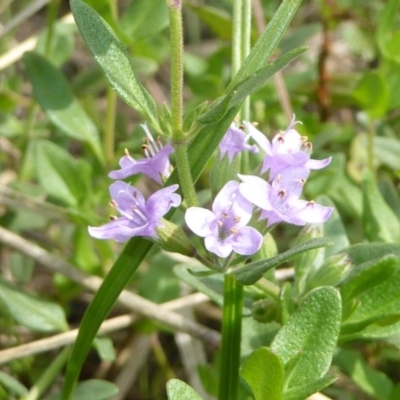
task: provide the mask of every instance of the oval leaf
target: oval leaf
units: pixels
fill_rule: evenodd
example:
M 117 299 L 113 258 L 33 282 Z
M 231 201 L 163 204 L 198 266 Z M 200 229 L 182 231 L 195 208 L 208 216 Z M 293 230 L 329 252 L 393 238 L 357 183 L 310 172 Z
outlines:
M 278 355 L 271 352 L 269 348 L 265 347 L 261 347 L 251 354 L 246 360 L 242 367 L 240 374 L 246 381 L 252 390 L 255 400 L 283 400 L 284 368 L 283 364 Z
M 341 317 L 341 300 L 339 294 L 333 287 L 323 287 L 312 292 L 294 313 L 278 333 L 271 344 L 271 350 L 279 356 L 286 366 L 291 366 L 291 371 L 288 375 L 288 380 L 285 385 L 288 389 L 308 384 L 319 379 L 325 375 L 329 368 L 336 345 L 340 327 Z
M 167 390 L 168 400 L 202 400 L 199 394 L 198 394 L 188 385 L 182 381 L 178 379 L 172 379 L 167 382 Z

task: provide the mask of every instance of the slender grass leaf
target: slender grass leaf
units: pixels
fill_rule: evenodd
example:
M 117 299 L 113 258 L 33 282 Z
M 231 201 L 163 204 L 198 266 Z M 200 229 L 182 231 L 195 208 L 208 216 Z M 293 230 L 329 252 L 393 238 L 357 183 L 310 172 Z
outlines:
M 241 81 L 254 73 L 264 67 L 276 48 L 301 2 L 301 0 L 286 0 L 288 1 L 283 1 L 264 31 L 254 46 L 238 72 L 233 79 L 228 88 L 230 89 L 235 86 Z
M 102 69 L 111 85 L 122 99 L 130 106 L 144 115 L 152 124 L 157 130 L 158 126 L 156 111 L 156 106 L 152 97 L 137 79 L 132 69 L 127 51 L 121 41 L 117 38 L 112 29 L 95 11 L 81 0 L 71 0 L 71 8 L 78 27 L 85 41 L 94 57 Z
M 328 238 L 316 238 L 302 243 L 283 253 L 282 253 L 275 257 L 264 260 L 255 261 L 233 269 L 229 272 L 232 274 L 244 285 L 251 285 L 258 281 L 267 270 L 278 266 L 304 252 L 332 244 L 332 240 Z
M 114 384 L 106 381 L 95 379 L 80 382 L 77 386 L 76 391 L 71 400 L 109 400 L 115 397 L 118 393 L 118 387 Z M 58 400 L 62 399 L 61 395 L 58 393 L 47 397 L 43 400 Z
M 2 371 L 0 371 L 0 387 L 2 387 L 6 388 L 9 394 L 13 394 L 19 397 L 27 396 L 28 392 L 27 388 L 20 383 L 20 382 L 10 375 L 9 375 Z
M 240 103 L 246 99 L 246 97 L 254 93 L 259 90 L 265 85 L 266 81 L 270 79 L 275 73 L 279 71 L 283 68 L 289 63 L 307 50 L 306 46 L 300 47 L 289 52 L 280 57 L 278 60 L 270 64 L 259 70 L 255 73 L 239 83 L 234 90 L 234 95 L 230 104 L 230 106 L 234 106 Z
M 217 99 L 213 102 L 205 113 L 200 115 L 197 119 L 197 121 L 203 124 L 207 124 L 215 122 L 221 119 L 226 113 L 230 105 L 231 100 L 234 95 L 233 91 Z
M 341 317 L 341 300 L 338 291 L 331 287 L 322 287 L 312 292 L 294 313 L 278 333 L 271 344 L 271 351 L 280 356 L 286 367 L 292 363 L 290 372 L 285 383 L 286 388 L 290 389 L 309 384 L 323 377 L 329 368 L 336 345 L 340 327 Z
M 387 204 L 380 193 L 372 174 L 366 170 L 363 181 L 363 202 L 364 206 L 363 215 L 363 221 L 365 236 L 371 241 L 393 242 L 396 243 L 400 241 L 400 222 L 396 215 Z
M 167 390 L 168 400 L 202 400 L 201 396 L 195 392 L 196 391 L 184 382 L 178 379 L 170 379 L 167 383 Z
M 125 247 L 100 287 L 85 313 L 79 331 L 67 368 L 62 395 L 62 400 L 71 399 L 81 367 L 91 347 L 93 341 L 101 324 L 105 319 L 122 291 L 126 285 L 132 278 L 140 264 L 152 246 L 151 242 L 142 238 L 137 237 L 130 240 Z
M 68 326 L 64 311 L 58 304 L 43 300 L 24 292 L 7 282 L 0 280 L 0 302 L 3 310 L 7 310 L 9 314 L 17 323 L 30 329 L 36 332 L 45 332 L 68 331 Z
M 84 142 L 88 144 L 100 162 L 103 162 L 103 155 L 101 149 L 98 131 L 95 125 L 86 113 L 80 104 L 76 99 L 68 82 L 63 74 L 48 61 L 43 57 L 33 52 L 26 52 L 23 58 L 25 65 L 27 74 L 33 88 L 33 92 L 35 97 L 51 121 L 63 132 L 70 137 Z
M 283 400 L 283 388 L 285 372 L 283 364 L 278 355 L 272 353 L 270 349 L 266 347 L 260 347 L 247 358 L 242 367 L 240 374 L 246 381 L 252 390 L 255 400 Z

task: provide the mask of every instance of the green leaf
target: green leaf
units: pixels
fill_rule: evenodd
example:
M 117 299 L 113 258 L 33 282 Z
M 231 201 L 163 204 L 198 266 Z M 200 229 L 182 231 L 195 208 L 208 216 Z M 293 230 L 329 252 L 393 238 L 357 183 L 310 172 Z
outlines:
M 9 314 L 17 323 L 30 329 L 36 332 L 43 332 L 68 331 L 68 326 L 63 309 L 58 304 L 40 299 L 22 291 L 4 280 L 0 280 L 0 302 L 3 310 L 7 310 Z
M 109 400 L 118 394 L 118 388 L 115 384 L 101 380 L 93 379 L 91 380 L 87 380 L 78 384 L 74 395 L 70 400 Z M 60 392 L 52 395 L 45 398 L 44 400 L 61 400 L 62 398 Z
M 119 26 L 130 43 L 149 38 L 167 27 L 169 22 L 168 15 L 168 8 L 165 0 L 154 0 L 150 1 L 146 0 L 136 0 L 131 2 L 119 20 Z
M 286 366 L 292 362 L 291 371 L 284 386 L 289 389 L 311 383 L 319 379 L 326 374 L 330 366 L 333 353 L 335 349 L 340 327 L 341 317 L 341 301 L 338 291 L 330 287 L 323 287 L 312 292 L 293 314 L 287 323 L 283 326 L 274 339 L 271 345 L 271 350 L 280 357 Z
M 303 400 L 309 396 L 323 389 L 331 384 L 337 380 L 337 376 L 325 376 L 310 383 L 292 388 L 286 390 L 284 396 L 284 400 Z
M 375 155 L 381 164 L 385 165 L 395 170 L 400 170 L 400 161 L 398 156 L 400 153 L 400 141 L 396 138 L 377 136 L 374 139 L 374 151 Z
M 76 207 L 80 204 L 82 204 L 89 194 L 88 183 L 90 180 L 90 166 L 83 160 L 75 160 L 67 151 L 48 141 L 40 140 L 36 146 L 36 172 L 38 180 L 45 191 L 52 197 L 66 205 Z
M 75 98 L 70 86 L 64 75 L 43 57 L 33 52 L 26 52 L 23 57 L 28 77 L 33 87 L 33 92 L 35 97 L 51 121 L 63 132 L 70 137 L 84 142 L 88 144 L 100 162 L 103 162 L 103 156 L 100 144 L 98 131 L 95 125 Z
M 251 285 L 258 281 L 267 270 L 278 266 L 304 252 L 332 244 L 332 240 L 325 238 L 316 238 L 300 244 L 283 253 L 282 253 L 275 257 L 265 260 L 255 261 L 230 270 L 229 273 L 233 274 L 243 285 Z
M 94 57 L 102 69 L 111 85 L 122 99 L 130 106 L 144 115 L 152 124 L 157 130 L 158 126 L 156 111 L 156 106 L 152 97 L 140 83 L 135 76 L 131 66 L 128 54 L 124 46 L 116 36 L 109 25 L 90 7 L 81 0 L 70 0 L 71 8 L 78 27 L 85 41 Z
M 272 353 L 270 349 L 266 347 L 261 347 L 254 352 L 247 358 L 242 367 L 240 374 L 246 381 L 252 390 L 255 400 L 283 400 L 283 395 L 284 371 L 284 367 L 282 362 L 276 354 Z
M 399 262 L 398 258 L 394 255 L 390 255 L 390 254 L 379 259 L 368 262 L 356 269 L 340 288 L 340 291 L 342 299 L 342 303 L 344 306 L 353 299 L 369 290 L 374 286 L 380 284 L 387 279 L 391 277 L 398 268 Z
M 104 361 L 115 361 L 116 356 L 112 340 L 110 338 L 106 337 L 103 337 L 99 338 L 95 338 L 93 343 L 101 360 Z
M 342 334 L 349 334 L 360 330 L 373 323 L 376 323 L 382 326 L 389 326 L 399 322 L 400 316 L 400 291 L 398 290 L 400 283 L 400 270 L 398 270 L 390 276 L 390 278 L 371 288 L 365 291 L 356 298 L 356 306 L 351 314 L 342 324 Z M 387 333 L 393 333 L 390 329 Z
M 202 400 L 201 396 L 194 391 L 191 387 L 184 382 L 178 379 L 170 379 L 167 383 L 167 390 L 168 400 Z
M 384 200 L 376 184 L 373 176 L 369 171 L 365 171 L 363 183 L 363 221 L 365 236 L 371 241 L 395 242 L 399 242 L 400 238 L 400 223 L 395 213 L 390 208 Z
M 63 389 L 63 398 L 67 398 L 72 394 L 83 363 L 91 347 L 93 341 L 101 324 L 105 319 L 116 301 L 119 295 L 132 278 L 140 264 L 152 246 L 151 242 L 142 238 L 135 237 L 129 241 L 99 288 L 85 313 L 81 323 L 78 335 L 67 368 Z
M 376 71 L 371 72 L 365 72 L 352 94 L 359 106 L 369 114 L 370 118 L 374 119 L 383 117 L 387 111 L 389 106 L 390 93 L 389 88 L 383 76 Z
M 352 260 L 354 265 L 358 265 L 367 262 L 381 258 L 389 254 L 393 254 L 400 258 L 400 245 L 396 243 L 362 243 L 360 244 L 352 245 L 346 250 Z
M 374 369 L 366 362 L 363 359 L 358 353 L 352 350 L 348 350 L 340 349 L 335 357 L 335 362 L 364 392 L 378 400 L 388 400 L 391 391 L 393 387 L 393 384 L 385 374 Z
M 400 5 L 400 0 L 388 0 L 383 10 L 379 14 L 379 21 L 377 30 L 376 35 L 377 42 L 381 52 L 389 59 L 397 55 L 392 55 L 388 48 L 388 44 L 391 43 L 393 34 L 395 30 L 396 22 L 396 18 L 398 14 L 398 9 Z
M 20 382 L 10 375 L 2 371 L 0 371 L 0 387 L 3 386 L 6 388 L 8 393 L 11 394 L 18 396 L 18 397 L 22 397 L 28 394 L 28 391 L 26 387 L 20 383 Z
M 191 266 L 190 271 L 186 265 L 178 265 L 174 267 L 174 273 L 183 281 L 197 290 L 207 295 L 208 297 L 221 306 L 222 306 L 223 302 L 223 280 L 222 275 L 208 276 L 198 277 L 193 274 L 205 273 L 209 273 L 211 271 L 203 267 L 199 267 Z
M 234 92 L 234 96 L 230 104 L 231 107 L 242 102 L 250 95 L 256 92 L 262 88 L 265 84 L 267 80 L 271 78 L 275 73 L 279 71 L 283 68 L 289 63 L 307 50 L 307 46 L 303 46 L 293 50 L 289 52 L 278 58 L 275 62 L 271 63 L 257 71 L 257 72 L 243 80 L 235 87 Z
M 197 119 L 198 122 L 205 124 L 217 121 L 225 115 L 228 109 L 242 103 L 247 97 L 261 89 L 265 85 L 266 81 L 283 68 L 290 62 L 301 54 L 306 51 L 307 47 L 300 47 L 302 48 L 295 49 L 282 56 L 276 61 L 259 70 L 239 83 L 236 87 L 231 89 L 223 96 L 217 99 L 211 104 L 206 113 L 200 115 Z
M 288 1 L 283 1 L 264 31 L 245 60 L 242 66 L 231 82 L 228 89 L 234 87 L 242 81 L 257 71 L 263 68 L 273 53 L 278 44 L 280 39 L 283 35 L 301 2 L 301 0 L 286 0 Z

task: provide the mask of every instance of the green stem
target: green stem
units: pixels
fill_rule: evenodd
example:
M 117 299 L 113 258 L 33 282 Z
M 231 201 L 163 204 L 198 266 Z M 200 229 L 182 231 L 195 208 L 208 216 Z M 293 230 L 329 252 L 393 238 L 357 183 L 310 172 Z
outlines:
M 47 368 L 41 377 L 37 381 L 34 386 L 30 389 L 29 393 L 20 400 L 35 400 L 41 397 L 41 396 L 46 390 L 56 379 L 61 369 L 66 363 L 69 357 L 71 348 L 69 347 L 65 347 L 56 358 Z
M 239 381 L 240 354 L 241 332 L 243 297 L 243 286 L 238 282 L 234 276 L 229 275 L 225 275 L 224 280 L 224 298 L 222 324 L 221 364 L 220 369 L 219 389 L 218 400 L 236 400 L 238 395 Z
M 188 207 L 197 206 L 198 202 L 191 173 L 189 165 L 189 162 L 186 144 L 181 144 L 175 145 L 175 155 L 176 165 L 178 172 L 179 180 L 183 195 L 186 201 Z
M 184 137 L 182 129 L 183 113 L 183 37 L 182 14 L 180 2 L 177 6 L 171 5 L 169 8 L 170 30 L 171 48 L 171 120 L 173 140 L 177 142 L 183 141 Z
M 176 167 L 178 171 L 179 180 L 183 195 L 189 207 L 194 206 L 198 204 L 193 181 L 191 174 L 187 150 L 187 145 L 182 127 L 183 121 L 183 32 L 181 2 L 174 1 L 169 7 L 170 28 L 171 50 L 171 115 L 172 143 L 175 149 L 176 163 Z

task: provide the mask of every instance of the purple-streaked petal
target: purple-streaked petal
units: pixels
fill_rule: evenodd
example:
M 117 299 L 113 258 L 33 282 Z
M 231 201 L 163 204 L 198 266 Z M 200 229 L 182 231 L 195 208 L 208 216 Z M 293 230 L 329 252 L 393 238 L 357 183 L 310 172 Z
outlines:
M 216 218 L 213 212 L 209 210 L 199 207 L 191 207 L 186 210 L 185 216 L 185 220 L 188 227 L 197 235 L 201 237 L 205 237 L 208 235 L 213 235 L 214 231 L 214 224 L 216 227 Z
M 207 250 L 218 255 L 219 257 L 224 258 L 228 257 L 232 251 L 232 247 L 229 241 L 222 241 L 217 238 L 218 237 L 212 236 L 207 236 L 205 239 L 205 246 Z
M 145 200 L 141 192 L 134 187 L 122 181 L 116 181 L 110 185 L 109 191 L 112 199 L 116 202 L 119 208 L 124 211 L 130 213 L 133 205 L 145 205 Z
M 88 227 L 89 234 L 93 237 L 99 239 L 113 239 L 118 242 L 124 242 L 130 238 L 134 236 L 141 236 L 144 227 L 137 228 L 130 226 L 131 222 L 123 217 L 108 223 L 99 227 Z
M 230 242 L 234 251 L 239 254 L 244 255 L 251 255 L 257 252 L 260 248 L 263 241 L 263 237 L 260 232 L 253 228 L 245 226 L 246 227 L 241 227 L 237 234 L 233 236 L 233 238 Z

